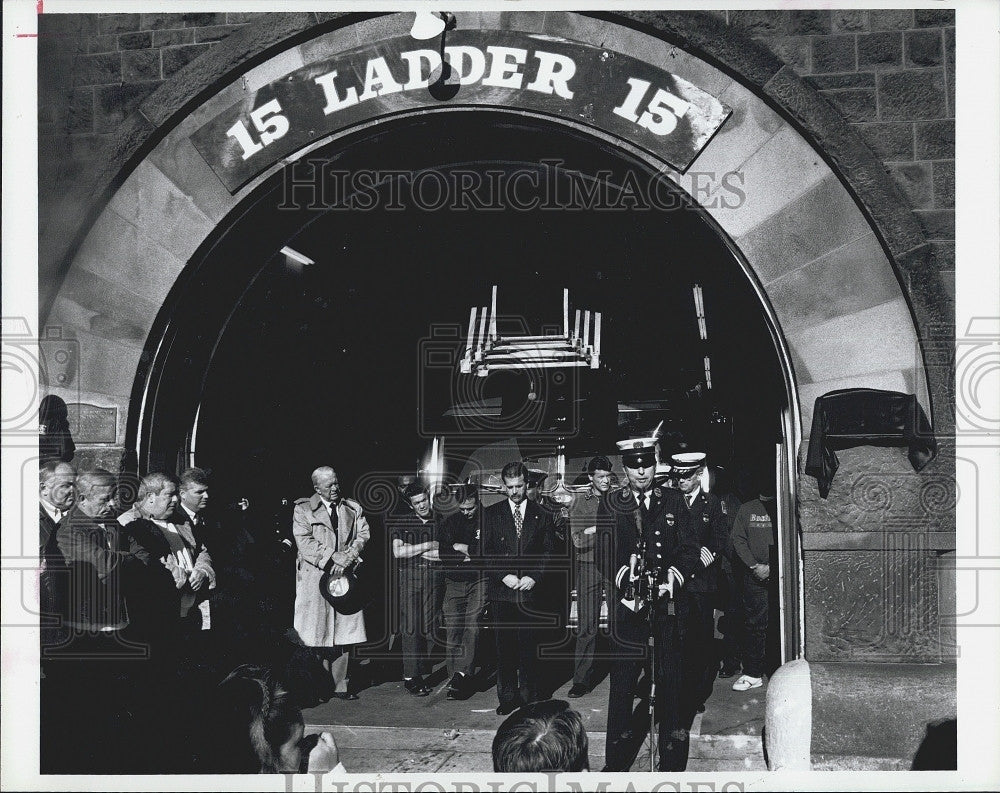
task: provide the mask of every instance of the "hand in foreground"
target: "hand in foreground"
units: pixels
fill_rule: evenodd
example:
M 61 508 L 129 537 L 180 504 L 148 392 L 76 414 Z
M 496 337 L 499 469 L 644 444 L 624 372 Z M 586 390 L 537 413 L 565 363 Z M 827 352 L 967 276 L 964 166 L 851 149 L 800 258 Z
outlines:
M 520 581 L 516 575 L 509 574 L 503 577 L 502 582 L 504 584 L 508 587 L 512 589 L 518 589 Z
M 676 582 L 675 574 L 672 570 L 668 570 L 666 583 L 661 583 L 658 588 L 658 592 L 660 597 L 668 593 L 672 598 Z
M 208 575 L 201 568 L 195 568 L 191 573 L 189 577 L 188 582 L 193 590 L 198 591 L 208 579 Z
M 767 579 L 769 576 L 769 565 L 765 564 L 759 564 L 754 566 L 753 571 L 757 578 L 762 581 Z
M 536 583 L 534 579 L 528 576 L 523 576 L 518 582 L 517 586 L 514 588 L 522 591 L 526 591 L 530 590 L 534 587 Z
M 335 558 L 331 558 L 328 568 L 332 577 L 337 578 L 344 574 L 345 568 L 343 565 L 337 563 Z
M 345 551 L 339 551 L 334 553 L 331 557 L 335 565 L 345 569 L 353 560 L 350 554 Z
M 326 773 L 334 769 L 340 762 L 338 749 L 333 736 L 330 732 L 324 732 L 319 735 L 319 739 L 308 755 L 307 773 L 318 774 Z

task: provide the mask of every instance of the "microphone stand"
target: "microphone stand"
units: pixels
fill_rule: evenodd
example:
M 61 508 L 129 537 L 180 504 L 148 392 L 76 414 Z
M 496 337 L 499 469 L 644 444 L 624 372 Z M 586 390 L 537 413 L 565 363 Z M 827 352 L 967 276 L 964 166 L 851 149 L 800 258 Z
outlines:
M 658 733 L 656 729 L 656 714 L 655 707 L 656 703 L 657 669 L 656 614 L 660 598 L 659 587 L 657 583 L 658 571 L 647 571 L 648 613 L 649 631 L 647 643 L 649 648 L 651 661 L 650 691 L 648 704 L 649 722 L 649 772 L 656 772 L 656 768 L 659 745 Z M 675 616 L 676 612 L 673 596 L 673 591 L 671 587 L 668 591 L 667 601 L 667 617 Z

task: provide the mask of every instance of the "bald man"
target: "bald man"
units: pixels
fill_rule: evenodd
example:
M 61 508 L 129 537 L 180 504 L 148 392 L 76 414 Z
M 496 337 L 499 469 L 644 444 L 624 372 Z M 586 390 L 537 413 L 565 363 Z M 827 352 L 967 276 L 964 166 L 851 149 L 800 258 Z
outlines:
M 363 611 L 348 615 L 339 613 L 320 594 L 319 582 L 324 572 L 329 570 L 335 578 L 358 562 L 362 551 L 370 538 L 370 530 L 360 504 L 343 496 L 337 474 L 331 466 L 321 466 L 312 472 L 313 495 L 296 500 L 293 515 L 293 534 L 298 550 L 294 615 L 294 628 L 303 644 L 315 648 L 336 684 L 335 698 L 352 701 L 359 697 L 349 689 L 349 647 L 367 641 Z

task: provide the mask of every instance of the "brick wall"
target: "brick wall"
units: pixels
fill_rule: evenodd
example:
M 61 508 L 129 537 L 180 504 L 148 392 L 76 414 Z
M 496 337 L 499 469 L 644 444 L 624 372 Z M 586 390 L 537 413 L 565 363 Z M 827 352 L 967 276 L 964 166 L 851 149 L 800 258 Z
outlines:
M 118 124 L 136 109 L 140 102 L 177 71 L 249 21 L 253 15 L 242 13 L 195 13 L 191 12 L 70 15 L 43 14 L 39 20 L 39 155 L 40 229 L 44 235 L 52 196 L 57 196 L 81 169 L 98 156 L 99 149 L 113 140 Z
M 720 11 L 712 13 L 755 38 L 812 83 L 862 135 L 907 196 L 934 247 L 937 262 L 953 295 L 954 245 L 954 89 L 955 39 L 954 12 L 948 9 L 898 10 Z M 179 69 L 258 16 L 253 13 L 187 13 L 44 15 L 40 18 L 39 83 L 40 226 L 44 235 L 52 200 L 115 134 L 117 126 L 148 95 Z
M 913 9 L 840 10 L 778 11 L 734 10 L 716 13 L 731 26 L 741 28 L 811 82 L 855 127 L 907 196 L 931 243 L 953 299 L 954 268 L 955 50 L 955 16 L 953 10 Z

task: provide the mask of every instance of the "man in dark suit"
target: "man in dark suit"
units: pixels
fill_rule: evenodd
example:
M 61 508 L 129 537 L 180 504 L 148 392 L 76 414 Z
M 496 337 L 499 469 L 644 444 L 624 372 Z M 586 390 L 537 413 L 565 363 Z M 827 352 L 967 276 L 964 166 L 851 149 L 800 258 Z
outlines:
M 60 701 L 55 712 L 45 706 L 46 715 L 63 710 L 62 720 L 74 726 L 81 713 L 87 718 L 87 730 L 76 729 L 74 739 L 57 745 L 43 740 L 43 770 L 84 773 L 134 772 L 147 769 L 141 729 L 154 690 L 169 701 L 159 677 L 150 673 L 148 632 L 142 630 L 151 594 L 173 589 L 172 579 L 158 560 L 170 550 L 154 527 L 137 526 L 126 531 L 114 520 L 112 503 L 116 487 L 116 478 L 103 468 L 81 474 L 77 480 L 77 503 L 58 528 L 57 545 L 67 564 L 66 622 L 69 641 L 50 652 L 57 669 Z M 63 729 L 55 723 L 56 734 Z
M 39 577 L 40 623 L 43 648 L 53 646 L 61 641 L 62 631 L 62 618 L 65 612 L 66 563 L 57 543 L 58 528 L 75 503 L 75 470 L 67 463 L 54 460 L 41 464 L 39 471 L 39 528 L 40 532 L 39 549 L 40 573 Z
M 715 633 L 714 611 L 718 595 L 722 563 L 727 549 L 729 533 L 728 524 L 717 496 L 702 489 L 701 482 L 705 469 L 705 454 L 698 452 L 674 454 L 671 459 L 671 476 L 676 479 L 678 488 L 685 498 L 699 546 L 700 566 L 685 587 L 688 594 L 689 610 L 684 629 L 682 720 L 685 726 L 689 726 L 710 695 L 718 668 L 719 658 L 715 648 Z
M 687 609 L 686 584 L 701 565 L 698 546 L 683 497 L 677 490 L 654 486 L 656 468 L 655 437 L 619 442 L 628 483 L 599 504 L 598 520 L 599 532 L 611 531 L 613 545 L 610 553 L 598 548 L 600 568 L 618 592 L 608 597 L 613 604 L 611 626 L 612 651 L 617 657 L 611 670 L 607 733 L 606 766 L 607 771 L 629 771 L 634 690 L 651 635 L 654 641 L 653 676 L 659 725 L 659 771 L 682 771 L 686 767 L 688 743 L 687 732 L 680 720 L 680 674 L 683 619 Z M 630 583 L 637 585 L 649 579 L 634 574 L 640 561 L 654 576 L 654 585 L 641 602 L 636 598 L 623 602 L 631 594 Z
M 483 552 L 492 622 L 496 644 L 498 669 L 497 673 L 498 715 L 507 715 L 521 705 L 538 699 L 537 625 L 539 613 L 534 591 L 544 575 L 549 558 L 552 554 L 554 533 L 551 516 L 526 497 L 528 472 L 522 462 L 512 462 L 503 467 L 501 477 L 508 498 L 484 510 Z

